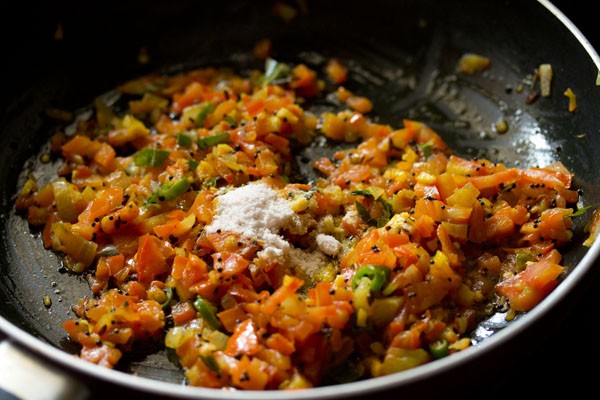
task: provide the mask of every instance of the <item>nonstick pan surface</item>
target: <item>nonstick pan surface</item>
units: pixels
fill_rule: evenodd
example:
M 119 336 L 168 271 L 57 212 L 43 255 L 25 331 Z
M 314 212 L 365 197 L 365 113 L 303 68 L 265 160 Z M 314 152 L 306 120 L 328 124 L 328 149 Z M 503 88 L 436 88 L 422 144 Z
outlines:
M 347 61 L 351 69 L 351 89 L 373 99 L 377 119 L 398 127 L 406 116 L 429 123 L 460 156 L 485 158 L 519 167 L 548 164 L 560 160 L 576 175 L 575 185 L 582 189 L 584 204 L 600 203 L 600 139 L 595 111 L 600 104 L 600 95 L 595 85 L 599 57 L 552 12 L 550 3 L 530 1 L 465 1 L 447 2 L 429 0 L 396 2 L 307 2 L 308 14 L 301 13 L 289 24 L 272 15 L 273 2 L 230 2 L 223 4 L 178 1 L 168 3 L 104 3 L 93 10 L 65 2 L 27 12 L 30 29 L 9 43 L 8 83 L 0 102 L 5 111 L 0 127 L 1 233 L 0 290 L 2 326 L 12 339 L 76 373 L 146 392 L 184 397 L 209 396 L 220 398 L 347 397 L 422 383 L 454 370 L 467 371 L 492 353 L 518 351 L 518 339 L 557 312 L 589 277 L 599 249 L 596 243 L 591 249 L 581 246 L 590 212 L 578 220 L 574 244 L 566 251 L 564 263 L 571 269 L 565 281 L 538 307 L 510 324 L 493 320 L 484 322 L 474 339 L 496 332 L 468 351 L 395 376 L 301 393 L 223 393 L 181 386 L 182 372 L 164 353 L 134 355 L 120 371 L 103 370 L 69 356 L 73 350 L 59 324 L 72 316 L 70 306 L 80 297 L 91 294 L 84 279 L 65 274 L 58 257 L 44 250 L 38 237 L 14 211 L 14 197 L 26 173 L 40 170 L 37 156 L 56 127 L 44 114 L 45 108 L 83 109 L 98 95 L 107 92 L 116 85 L 146 72 L 172 72 L 191 67 L 220 64 L 241 68 L 261 67 L 249 56 L 254 43 L 267 36 L 273 40 L 275 58 L 317 66 L 332 55 Z M 527 86 L 521 94 L 517 89 L 541 63 L 551 63 L 555 72 L 552 96 L 530 102 Z M 486 73 L 467 78 L 456 74 L 456 61 L 466 52 L 482 53 L 492 59 L 492 68 Z M 579 98 L 577 112 L 569 113 L 563 91 L 570 86 Z M 510 131 L 500 136 L 491 129 L 500 117 L 507 119 Z M 150 55 L 149 63 L 139 64 L 137 56 L 141 47 Z M 55 41 L 52 36 L 59 22 L 64 28 L 64 39 Z M 54 303 L 49 310 L 42 305 L 41 296 L 50 295 Z M 318 111 L 332 106 L 325 102 L 313 105 Z M 310 177 L 310 169 L 299 162 L 300 170 Z M 323 150 L 308 149 L 310 155 Z

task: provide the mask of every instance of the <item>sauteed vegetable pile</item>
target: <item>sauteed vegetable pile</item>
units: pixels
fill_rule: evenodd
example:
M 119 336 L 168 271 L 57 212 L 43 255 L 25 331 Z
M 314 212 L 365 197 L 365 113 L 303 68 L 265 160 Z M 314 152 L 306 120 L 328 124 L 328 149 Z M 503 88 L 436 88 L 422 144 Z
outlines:
M 112 368 L 129 352 L 167 347 L 177 355 L 188 385 L 252 390 L 295 389 L 353 381 L 403 371 L 465 349 L 472 343 L 469 334 L 477 322 L 499 311 L 509 319 L 536 306 L 558 283 L 564 270 L 559 249 L 571 241 L 573 208 L 579 196 L 571 187 L 572 174 L 560 163 L 518 170 L 486 159 L 467 159 L 455 156 L 438 134 L 424 123 L 406 119 L 401 127 L 393 127 L 370 118 L 373 103 L 344 87 L 349 75 L 342 61 L 331 59 L 321 70 L 302 64 L 292 65 L 267 58 L 264 71 L 242 73 L 222 68 L 202 68 L 170 75 L 148 75 L 117 87 L 122 101 L 112 104 L 102 97 L 95 100 L 92 117 L 78 119 L 72 132 L 53 135 L 47 160 L 62 159 L 56 178 L 40 184 L 32 173 L 16 200 L 16 207 L 39 232 L 45 247 L 61 254 L 68 271 L 87 277 L 93 294 L 72 306 L 77 318 L 63 322 L 66 333 L 79 346 L 82 359 Z M 310 160 L 321 178 L 307 181 L 299 175 L 294 155 L 299 148 L 317 143 L 348 143 L 332 156 Z M 340 112 L 311 113 L 311 101 L 326 98 L 338 105 Z

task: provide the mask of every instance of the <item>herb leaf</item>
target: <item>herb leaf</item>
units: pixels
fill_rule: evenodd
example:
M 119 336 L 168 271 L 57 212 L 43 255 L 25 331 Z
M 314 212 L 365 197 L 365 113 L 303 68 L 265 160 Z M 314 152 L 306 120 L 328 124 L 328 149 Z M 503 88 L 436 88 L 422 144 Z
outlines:
M 381 205 L 382 210 L 382 214 L 379 218 L 375 219 L 371 216 L 370 212 L 367 209 L 361 202 L 355 201 L 355 204 L 360 217 L 366 223 L 372 226 L 383 227 L 390 219 L 393 214 L 393 208 L 391 204 L 382 197 L 378 197 L 375 201 Z M 355 190 L 350 192 L 353 195 L 359 195 L 367 197 L 374 199 L 374 195 L 368 190 Z
M 429 143 L 424 143 L 420 145 L 420 147 L 423 153 L 424 158 L 427 159 L 431 156 L 432 152 L 432 148 L 433 146 Z
M 289 77 L 291 72 L 291 68 L 286 64 L 275 60 L 271 58 L 267 58 L 265 65 L 265 72 L 264 76 L 262 80 L 262 85 L 265 86 L 271 83 L 285 79 Z
M 573 217 L 577 217 L 582 215 L 590 209 L 593 208 L 600 206 L 600 203 L 596 203 L 598 204 L 589 205 L 578 209 L 576 211 L 569 215 L 567 216 Z

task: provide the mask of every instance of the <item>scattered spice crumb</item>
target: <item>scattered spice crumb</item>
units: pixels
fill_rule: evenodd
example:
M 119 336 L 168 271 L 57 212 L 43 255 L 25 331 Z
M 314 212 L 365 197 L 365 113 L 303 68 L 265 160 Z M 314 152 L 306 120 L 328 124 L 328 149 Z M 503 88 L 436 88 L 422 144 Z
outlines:
M 458 65 L 458 72 L 468 75 L 472 75 L 478 72 L 481 72 L 491 67 L 491 60 L 487 57 L 480 55 L 472 53 L 466 53 L 460 58 Z
M 496 121 L 495 126 L 494 126 L 497 133 L 502 134 L 506 133 L 508 130 L 508 124 L 504 118 L 500 118 L 500 119 Z
M 568 107 L 568 111 L 570 112 L 574 112 L 577 106 L 576 101 L 576 96 L 574 92 L 573 92 L 571 88 L 567 88 L 564 92 L 564 94 L 569 100 Z
M 539 92 L 534 90 L 527 96 L 526 100 L 526 104 L 530 105 L 531 104 L 532 104 L 537 100 L 539 96 Z

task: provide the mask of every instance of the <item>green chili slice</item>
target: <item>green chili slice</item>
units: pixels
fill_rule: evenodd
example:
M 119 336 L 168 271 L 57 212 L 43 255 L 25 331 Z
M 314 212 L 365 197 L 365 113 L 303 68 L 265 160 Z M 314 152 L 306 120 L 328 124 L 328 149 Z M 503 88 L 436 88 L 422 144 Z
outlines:
M 173 292 L 172 288 L 168 287 L 165 287 L 164 289 L 165 295 L 166 293 L 167 299 L 161 305 L 163 309 L 169 307 L 170 303 L 173 298 Z
M 371 284 L 370 289 L 374 292 L 379 292 L 387 282 L 390 273 L 390 269 L 386 266 L 374 264 L 369 264 L 360 268 L 355 274 L 352 281 L 352 287 L 355 288 L 358 286 L 359 281 L 363 278 L 368 278 L 371 280 Z
M 220 329 L 220 323 L 216 316 L 214 306 L 207 301 L 201 297 L 198 297 L 193 304 L 195 309 L 200 313 L 202 317 L 212 328 L 216 329 Z
M 151 204 L 155 203 L 159 201 L 167 200 L 168 201 L 173 200 L 184 193 L 190 188 L 191 184 L 188 179 L 184 178 L 174 183 L 166 183 L 164 184 L 146 200 L 146 203 Z
M 183 133 L 178 133 L 177 136 L 177 143 L 179 146 L 186 147 L 186 148 L 190 147 L 192 142 L 192 138 L 188 135 Z
M 206 148 L 227 142 L 229 138 L 229 134 L 227 132 L 223 133 L 210 136 L 199 139 L 197 143 L 200 149 L 206 149 Z
M 329 373 L 332 379 L 339 383 L 347 383 L 356 381 L 360 379 L 363 375 L 365 371 L 365 367 L 361 363 L 352 361 L 347 361 L 347 362 L 336 367 Z
M 189 170 L 195 170 L 199 163 L 195 160 L 191 159 L 189 161 L 188 159 L 188 164 Z
M 212 102 L 208 102 L 201 107 L 196 117 L 195 122 L 197 127 L 204 127 L 204 123 L 209 114 L 215 109 L 215 105 Z
M 159 196 L 163 197 L 166 200 L 172 200 L 184 193 L 189 189 L 191 185 L 188 179 L 183 178 L 170 186 L 159 191 Z
M 373 194 L 368 190 L 353 190 L 352 192 L 351 190 L 351 195 L 360 195 L 372 198 L 374 198 Z
M 515 267 L 517 271 L 518 272 L 519 272 L 523 271 L 526 267 L 528 262 L 532 262 L 535 261 L 535 256 L 531 251 L 519 249 L 516 252 L 516 260 Z
M 390 219 L 393 214 L 394 214 L 393 207 L 390 203 L 381 197 L 377 199 L 377 202 L 381 204 L 382 208 L 382 216 L 378 218 L 377 217 L 376 224 L 377 227 L 381 227 L 385 226 Z
M 448 342 L 444 339 L 440 339 L 430 344 L 429 347 L 430 353 L 434 359 L 437 359 L 442 358 L 448 355 L 449 347 Z
M 223 120 L 227 122 L 230 126 L 232 128 L 236 128 L 237 124 L 235 120 L 232 116 L 228 115 L 227 115 L 223 117 Z
M 202 361 L 210 370 L 216 374 L 219 374 L 220 372 L 218 364 L 214 356 L 210 355 L 205 356 L 201 355 L 199 355 L 199 356 Z
M 136 166 L 144 166 L 159 167 L 163 165 L 169 156 L 170 152 L 166 150 L 160 149 L 147 148 L 143 148 L 134 155 L 134 162 Z
M 357 209 L 357 211 L 362 220 L 366 223 L 370 225 L 375 225 L 376 221 L 372 218 L 369 212 L 363 204 L 358 201 L 355 201 L 355 205 Z

